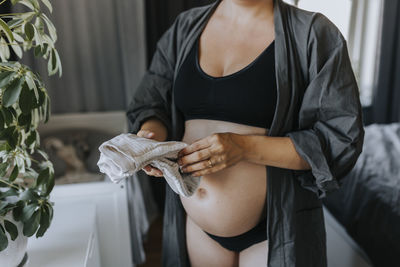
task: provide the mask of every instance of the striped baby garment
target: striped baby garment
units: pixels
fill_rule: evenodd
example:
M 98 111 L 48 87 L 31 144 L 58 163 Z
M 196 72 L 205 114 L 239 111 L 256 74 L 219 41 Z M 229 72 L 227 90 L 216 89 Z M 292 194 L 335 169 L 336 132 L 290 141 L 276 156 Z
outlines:
M 168 184 L 174 192 L 183 196 L 188 197 L 192 195 L 196 190 L 200 182 L 201 177 L 193 177 L 188 174 L 181 172 L 177 161 L 179 151 L 189 145 L 183 142 L 171 141 L 161 142 L 151 139 L 140 137 L 134 134 L 128 133 L 123 133 L 101 144 L 99 148 L 100 154 L 100 158 L 97 164 L 101 172 L 106 174 L 114 183 L 118 183 L 123 179 L 128 177 L 140 170 L 145 166 L 149 164 L 161 170 Z

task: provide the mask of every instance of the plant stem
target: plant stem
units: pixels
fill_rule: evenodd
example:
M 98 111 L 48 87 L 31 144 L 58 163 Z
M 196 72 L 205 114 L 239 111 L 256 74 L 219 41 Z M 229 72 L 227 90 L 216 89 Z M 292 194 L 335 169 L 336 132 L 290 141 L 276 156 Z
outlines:
M 16 186 L 2 179 L 0 179 L 0 183 L 1 182 L 5 184 L 18 190 L 19 190 L 19 187 Z
M 24 13 L 2 13 L 4 14 L 0 14 L 0 16 L 6 16 L 19 15 L 26 14 Z
M 16 43 L 7 43 L 5 42 L 0 44 L 4 45 L 2 44 L 9 45 L 17 45 L 22 47 L 23 45 L 24 44 Z M 41 45 L 33 44 L 32 43 L 31 47 L 37 47 Z
M 13 71 L 14 71 L 14 69 L 9 67 L 4 66 L 0 66 L 0 70 Z
M 38 164 L 41 163 L 40 161 L 36 160 L 31 157 L 30 156 L 31 161 Z
M 3 42 L 5 43 L 1 43 L 1 45 L 8 45 L 6 46 L 14 45 L 23 46 L 23 44 L 15 43 L 9 43 Z

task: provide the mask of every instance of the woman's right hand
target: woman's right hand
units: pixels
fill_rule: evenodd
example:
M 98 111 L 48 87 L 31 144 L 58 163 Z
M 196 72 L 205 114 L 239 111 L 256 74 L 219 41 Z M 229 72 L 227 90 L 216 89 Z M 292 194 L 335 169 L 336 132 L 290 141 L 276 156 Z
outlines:
M 147 165 L 141 169 L 148 175 L 158 177 L 163 177 L 163 174 L 161 170 L 150 165 Z M 140 130 L 136 135 L 140 137 L 148 138 L 150 139 L 154 139 L 155 135 L 155 133 L 149 130 Z

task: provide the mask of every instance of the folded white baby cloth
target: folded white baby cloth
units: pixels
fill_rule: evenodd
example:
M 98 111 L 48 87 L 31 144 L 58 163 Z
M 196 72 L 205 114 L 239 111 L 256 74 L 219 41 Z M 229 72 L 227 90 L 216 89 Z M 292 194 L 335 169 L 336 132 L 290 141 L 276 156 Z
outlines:
M 97 164 L 101 172 L 109 176 L 112 181 L 116 183 L 140 170 L 145 166 L 149 164 L 161 170 L 167 182 L 173 191 L 180 195 L 188 197 L 193 195 L 199 184 L 201 177 L 194 177 L 180 171 L 177 161 L 179 151 L 189 145 L 183 142 L 171 141 L 161 142 L 151 139 L 140 137 L 134 134 L 128 133 L 123 133 L 103 143 L 99 148 L 100 154 L 100 158 Z

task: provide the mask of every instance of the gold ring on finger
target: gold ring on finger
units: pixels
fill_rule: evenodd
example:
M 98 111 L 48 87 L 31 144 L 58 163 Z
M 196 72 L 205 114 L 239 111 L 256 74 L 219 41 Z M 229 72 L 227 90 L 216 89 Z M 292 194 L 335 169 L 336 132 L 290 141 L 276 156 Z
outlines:
M 210 169 L 213 165 L 213 164 L 210 158 L 208 161 L 209 168 L 210 166 Z

